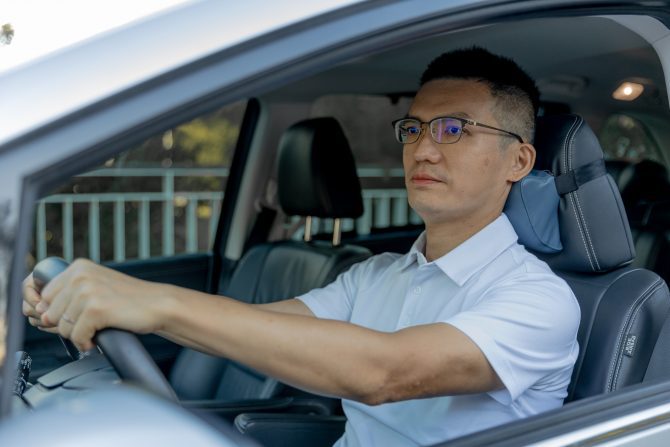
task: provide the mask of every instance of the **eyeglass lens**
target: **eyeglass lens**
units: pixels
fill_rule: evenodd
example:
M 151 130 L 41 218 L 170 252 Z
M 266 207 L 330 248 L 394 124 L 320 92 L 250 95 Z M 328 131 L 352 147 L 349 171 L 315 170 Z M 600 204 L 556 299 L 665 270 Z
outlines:
M 461 121 L 451 118 L 437 118 L 429 123 L 431 136 L 435 142 L 442 144 L 454 143 L 460 139 L 463 125 Z M 422 130 L 422 122 L 412 119 L 405 119 L 397 122 L 395 127 L 397 140 L 401 143 L 406 144 L 414 143 L 418 140 Z

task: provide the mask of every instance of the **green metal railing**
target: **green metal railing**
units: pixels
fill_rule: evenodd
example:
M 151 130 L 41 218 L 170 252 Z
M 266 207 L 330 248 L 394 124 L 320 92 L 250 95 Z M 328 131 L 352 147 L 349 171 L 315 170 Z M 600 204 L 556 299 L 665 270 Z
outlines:
M 75 237 L 83 237 L 79 232 L 75 236 L 74 221 L 74 205 L 88 207 L 88 257 L 98 263 L 101 259 L 101 206 L 112 206 L 113 260 L 119 262 L 127 260 L 126 245 L 127 240 L 126 204 L 132 204 L 137 208 L 137 221 L 130 224 L 137 227 L 137 258 L 144 259 L 151 257 L 151 204 L 161 204 L 161 242 L 160 253 L 164 256 L 175 255 L 175 207 L 184 208 L 185 241 L 183 253 L 197 253 L 202 237 L 206 238 L 206 245 L 210 246 L 215 233 L 224 192 L 206 191 L 175 191 L 175 179 L 181 177 L 204 177 L 227 178 L 229 169 L 189 168 L 164 169 L 160 168 L 129 168 L 124 169 L 101 169 L 84 174 L 79 177 L 152 177 L 161 179 L 161 190 L 156 192 L 88 193 L 58 194 L 49 196 L 37 203 L 35 248 L 38 261 L 48 256 L 59 255 L 70 261 L 74 258 Z M 406 225 L 410 223 L 420 223 L 418 216 L 408 207 L 406 191 L 401 188 L 383 189 L 363 189 L 364 215 L 357 220 L 343 219 L 342 231 L 356 230 L 361 235 L 369 234 L 372 229 Z M 61 207 L 62 253 L 48 252 L 48 213 L 52 206 Z M 385 170 L 374 168 L 363 168 L 358 170 L 360 178 L 402 177 L 402 169 Z M 198 206 L 204 206 L 209 209 L 207 220 L 207 234 L 203 235 L 199 228 Z M 314 226 L 317 230 L 332 231 L 333 221 L 326 218 L 320 222 L 315 218 Z

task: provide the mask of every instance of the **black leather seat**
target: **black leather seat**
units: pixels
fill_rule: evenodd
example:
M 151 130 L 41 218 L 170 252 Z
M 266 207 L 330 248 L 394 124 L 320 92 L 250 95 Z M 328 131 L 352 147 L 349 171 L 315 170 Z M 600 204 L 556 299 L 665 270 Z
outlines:
M 563 250 L 555 254 L 538 254 L 570 285 L 580 304 L 582 316 L 578 336 L 580 348 L 566 402 L 616 390 L 626 386 L 642 382 L 655 343 L 670 306 L 670 293 L 664 281 L 654 272 L 629 266 L 635 255 L 633 242 L 626 215 L 618 189 L 612 178 L 606 174 L 602 151 L 597 139 L 583 119 L 574 114 L 539 118 L 536 136 L 538 159 L 535 168 L 554 172 L 561 197 L 558 216 Z M 344 425 L 341 419 L 317 416 L 298 416 L 282 421 L 280 415 L 242 414 L 235 419 L 235 426 L 243 433 L 249 434 L 271 445 L 299 445 L 302 438 L 296 438 L 296 432 L 310 440 L 310 445 L 326 445 L 332 441 L 333 429 Z M 269 436 L 282 423 L 282 439 Z M 324 437 L 318 438 L 321 429 Z
M 325 218 L 357 218 L 363 213 L 363 205 L 360 185 L 349 145 L 337 121 L 331 118 L 306 120 L 289 128 L 282 137 L 279 150 L 279 175 L 278 180 L 280 204 L 287 215 L 310 216 Z M 253 247 L 240 259 L 225 290 L 220 290 L 221 294 L 254 304 L 268 303 L 293 297 L 331 282 L 338 274 L 370 256 L 370 251 L 361 247 L 318 241 L 281 241 L 260 244 Z M 170 381 L 181 400 L 200 400 L 191 406 L 210 408 L 220 415 L 226 415 L 225 409 L 248 405 L 247 399 L 266 399 L 279 395 L 283 388 L 282 384 L 238 363 L 186 349 L 179 356 L 171 372 Z M 254 402 L 263 408 L 267 402 Z M 201 400 L 217 400 L 206 404 Z
M 634 244 L 624 207 L 617 187 L 610 175 L 601 175 L 584 182 L 576 190 L 562 194 L 560 204 L 559 219 L 563 251 L 553 255 L 539 255 L 561 276 L 568 282 L 580 303 L 582 318 L 578 336 L 580 350 L 566 402 L 611 391 L 642 381 L 658 334 L 670 307 L 670 295 L 666 284 L 657 274 L 648 270 L 629 266 L 635 256 Z M 568 177 L 576 171 L 576 179 L 586 172 L 580 167 L 598 165 L 603 156 L 598 140 L 583 119 L 575 115 L 545 117 L 538 121 L 536 144 L 538 151 L 537 169 L 551 169 L 555 175 Z

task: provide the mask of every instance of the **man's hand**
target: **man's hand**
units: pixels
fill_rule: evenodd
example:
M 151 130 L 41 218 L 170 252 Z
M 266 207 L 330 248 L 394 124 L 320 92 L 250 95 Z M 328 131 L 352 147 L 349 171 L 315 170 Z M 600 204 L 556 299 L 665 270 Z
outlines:
M 55 278 L 39 294 L 31 274 L 24 280 L 23 289 L 24 297 L 23 312 L 29 319 L 30 324 L 48 332 L 56 333 L 71 340 L 82 351 L 90 350 L 94 345 L 92 339 L 98 330 L 108 327 L 113 327 L 139 333 L 147 333 L 160 330 L 158 312 L 157 297 L 166 295 L 159 292 L 160 285 L 136 279 L 86 260 L 76 260 L 62 273 Z
M 28 319 L 29 323 L 33 326 L 45 331 L 53 333 L 58 333 L 57 328 L 43 325 L 41 320 L 43 312 L 38 311 L 37 307 L 44 308 L 39 304 L 42 302 L 42 298 L 33 279 L 32 272 L 23 282 L 23 302 L 22 309 L 23 313 Z

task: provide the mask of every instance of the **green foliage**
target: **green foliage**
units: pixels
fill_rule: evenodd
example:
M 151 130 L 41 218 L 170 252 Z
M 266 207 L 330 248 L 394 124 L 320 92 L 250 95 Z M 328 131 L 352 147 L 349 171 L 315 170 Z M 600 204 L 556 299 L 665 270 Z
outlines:
M 208 166 L 229 166 L 233 150 L 239 134 L 239 127 L 226 119 L 214 117 L 196 119 L 184 125 L 178 127 L 174 133 L 174 143 L 180 150 L 183 157 L 191 160 L 195 165 L 203 167 Z
M 11 24 L 7 23 L 2 25 L 0 33 L 0 44 L 9 45 L 11 42 L 13 38 L 15 33 L 13 28 Z
M 246 103 L 240 102 L 228 106 L 208 115 L 202 116 L 148 139 L 140 146 L 126 151 L 105 166 L 110 167 L 161 167 L 165 168 L 184 167 L 229 167 L 239 132 L 239 128 Z

